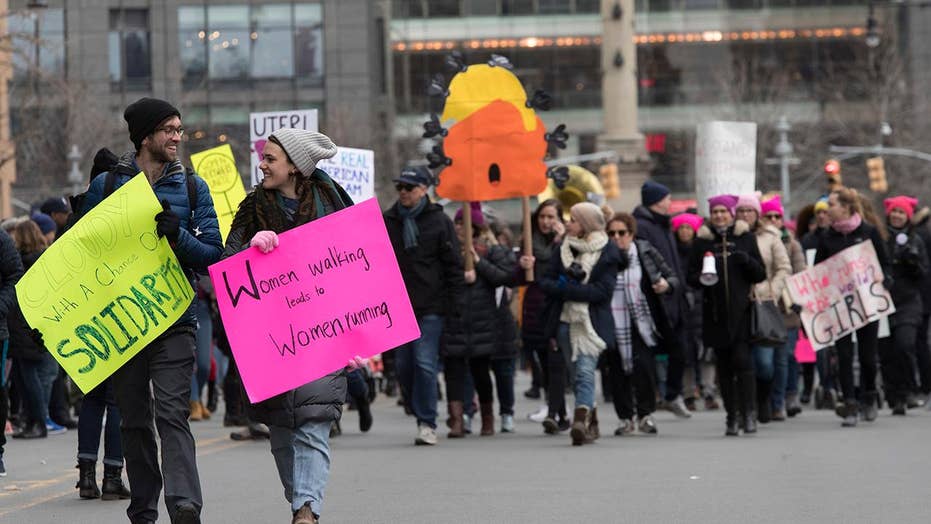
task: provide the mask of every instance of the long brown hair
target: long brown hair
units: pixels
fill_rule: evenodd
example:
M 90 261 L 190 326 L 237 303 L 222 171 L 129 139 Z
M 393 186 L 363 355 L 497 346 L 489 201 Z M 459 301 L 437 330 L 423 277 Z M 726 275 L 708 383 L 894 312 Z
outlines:
M 16 224 L 13 229 L 11 235 L 18 251 L 24 254 L 30 254 L 40 252 L 48 247 L 48 243 L 37 224 L 29 218 Z

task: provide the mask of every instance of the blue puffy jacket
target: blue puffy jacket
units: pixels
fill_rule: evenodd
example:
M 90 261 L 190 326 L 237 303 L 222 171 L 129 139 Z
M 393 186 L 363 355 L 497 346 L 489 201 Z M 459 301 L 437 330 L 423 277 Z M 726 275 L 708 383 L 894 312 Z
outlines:
M 159 201 L 167 200 L 173 212 L 181 218 L 179 238 L 173 249 L 192 286 L 196 285 L 197 273 L 206 274 L 208 266 L 218 261 L 223 251 L 223 247 L 216 214 L 208 186 L 204 180 L 193 174 L 196 191 L 196 207 L 191 211 L 185 172 L 181 163 L 177 161 L 166 165 L 164 175 L 154 183 L 153 189 Z M 82 216 L 103 200 L 107 173 L 105 172 L 94 178 L 86 194 L 81 211 Z M 142 170 L 135 164 L 135 153 L 127 153 L 120 158 L 119 167 L 115 169 L 114 191 L 134 177 L 126 173 L 138 173 Z M 196 326 L 197 322 L 193 302 L 176 324 Z

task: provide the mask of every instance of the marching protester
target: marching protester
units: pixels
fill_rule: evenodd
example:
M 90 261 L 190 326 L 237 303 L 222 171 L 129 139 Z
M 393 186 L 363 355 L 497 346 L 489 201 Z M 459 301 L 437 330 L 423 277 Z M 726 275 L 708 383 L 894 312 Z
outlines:
M 461 294 L 465 279 L 475 279 L 474 273 L 464 276 L 459 244 L 452 221 L 444 214 L 441 206 L 431 203 L 427 195 L 427 189 L 432 183 L 432 178 L 426 168 L 404 168 L 395 182 L 399 200 L 384 213 L 385 223 L 420 330 L 422 337 L 395 350 L 395 362 L 403 396 L 417 420 L 418 430 L 415 445 L 435 445 L 438 392 L 439 348 L 445 317 L 459 314 L 454 305 L 454 298 Z
M 918 372 L 916 353 L 918 330 L 922 322 L 922 283 L 925 279 L 929 268 L 927 248 L 921 238 L 912 230 L 911 222 L 917 203 L 916 199 L 906 196 L 898 196 L 884 200 L 889 236 L 887 243 L 891 264 L 892 285 L 890 291 L 896 310 L 889 318 L 891 336 L 879 341 L 882 376 L 886 397 L 894 415 L 905 415 L 909 399 L 916 388 L 915 378 Z
M 195 455 L 195 442 L 188 423 L 190 392 L 194 361 L 196 320 L 196 300 L 176 323 L 121 367 L 112 375 L 114 391 L 121 415 L 121 434 L 132 498 L 126 514 L 133 523 L 154 522 L 158 519 L 157 503 L 164 481 L 165 501 L 171 522 L 175 524 L 199 523 L 203 502 Z M 193 286 L 197 279 L 196 273 L 205 273 L 208 266 L 218 261 L 223 250 L 216 214 L 207 184 L 199 177 L 187 173 L 178 156 L 178 147 L 184 132 L 179 111 L 168 102 L 152 98 L 143 98 L 126 107 L 124 115 L 135 150 L 123 154 L 113 169 L 97 176 L 91 183 L 83 203 L 82 216 L 106 198 L 108 189 L 116 190 L 139 173 L 146 177 L 164 209 L 155 216 L 157 234 L 166 238 Z M 159 467 L 155 428 L 152 423 L 154 417 L 161 443 L 162 468 Z M 189 183 L 193 184 L 194 195 L 189 194 Z
M 321 160 L 333 157 L 338 149 L 326 135 L 305 130 L 285 128 L 272 133 L 264 147 L 260 169 L 264 176 L 261 183 L 242 202 L 234 218 L 223 256 L 228 257 L 254 246 L 264 253 L 272 252 L 280 243 L 279 234 L 350 206 L 352 202 L 345 190 L 315 165 Z M 256 419 L 269 426 L 271 449 L 285 493 L 293 513 L 292 524 L 315 524 L 322 511 L 324 491 L 329 478 L 330 460 L 329 440 L 331 423 L 339 419 L 347 393 L 346 372 L 340 369 L 312 382 L 252 405 L 251 409 Z M 365 365 L 361 357 L 355 357 L 347 366 L 354 369 Z
M 613 402 L 621 424 L 614 435 L 626 435 L 634 432 L 635 428 L 645 434 L 656 434 L 658 430 L 652 414 L 655 410 L 655 360 L 653 350 L 658 344 L 659 333 L 665 331 L 657 328 L 657 322 L 666 322 L 666 316 L 662 311 L 661 295 L 674 291 L 682 283 L 656 249 L 648 241 L 636 240 L 637 222 L 629 213 L 618 213 L 607 223 L 607 234 L 619 249 L 621 256 L 611 306 L 614 320 L 617 351 L 607 351 Z M 637 424 L 632 420 L 636 410 Z
M 693 287 L 682 282 L 684 289 L 685 305 L 683 311 L 683 326 L 686 332 L 686 358 L 687 366 L 684 376 L 685 390 L 688 394 L 685 399 L 686 406 L 691 412 L 696 409 L 694 394 L 704 401 L 704 409 L 709 410 L 719 409 L 716 394 L 714 367 L 712 359 L 713 348 L 705 347 L 702 340 L 702 289 Z M 680 264 L 680 275 L 687 275 L 687 266 L 697 233 L 705 221 L 702 217 L 693 213 L 681 213 L 671 218 L 671 226 L 675 234 Z
M 758 250 L 765 266 L 767 278 L 752 288 L 751 297 L 754 301 L 780 304 L 786 277 L 791 273 L 791 266 L 786 249 L 781 240 L 780 231 L 761 220 L 761 205 L 758 197 L 752 194 L 739 196 L 736 208 L 736 218 L 746 223 L 756 238 Z M 756 376 L 757 416 L 760 423 L 768 423 L 772 418 L 771 393 L 774 378 L 776 362 L 781 360 L 785 369 L 785 343 L 774 346 L 767 344 L 753 344 L 752 351 Z M 778 420 L 785 420 L 785 416 L 781 416 Z
M 0 476 L 6 476 L 6 469 L 3 461 L 4 447 L 6 443 L 5 428 L 7 423 L 9 404 L 6 379 L 7 375 L 7 358 L 9 346 L 9 334 L 6 320 L 8 314 L 16 303 L 15 286 L 19 279 L 24 273 L 21 259 L 11 237 L 4 231 L 0 231 Z
M 780 297 L 776 297 L 782 307 L 786 332 L 786 344 L 774 349 L 774 367 L 771 401 L 772 405 L 772 418 L 777 421 L 794 416 L 801 412 L 798 393 L 799 366 L 795 356 L 795 348 L 801 323 L 798 314 L 784 306 Z M 801 244 L 796 240 L 784 221 L 784 211 L 781 196 L 777 195 L 761 203 L 761 219 L 769 225 L 779 231 L 781 240 L 788 256 L 791 268 L 790 275 L 806 270 L 807 265 Z
M 668 326 L 668 332 L 661 333 L 661 342 L 658 351 L 668 355 L 668 367 L 664 406 L 678 417 L 687 419 L 691 416 L 684 403 L 682 396 L 682 380 L 684 375 L 686 342 L 682 311 L 685 307 L 684 289 L 676 289 L 662 296 L 664 307 L 663 311 L 667 318 L 662 324 L 663 330 Z M 672 268 L 680 282 L 685 282 L 685 277 L 681 270 L 677 246 L 672 233 L 669 213 L 671 198 L 669 187 L 652 181 L 646 181 L 641 188 L 641 205 L 634 209 L 633 215 L 637 221 L 638 238 L 648 241 L 662 256 Z
M 874 421 L 877 415 L 876 365 L 878 321 L 874 321 L 856 330 L 858 359 L 860 367 L 860 398 L 858 403 L 854 385 L 853 344 L 851 333 L 835 341 L 839 362 L 839 376 L 844 402 L 836 407 L 836 412 L 843 420 L 843 427 L 853 427 L 857 426 L 861 405 L 865 421 Z M 891 286 L 891 263 L 882 236 L 878 230 L 864 219 L 864 209 L 859 195 L 854 189 L 838 188 L 831 192 L 828 201 L 828 213 L 832 224 L 819 238 L 815 259 L 816 265 L 847 248 L 868 240 L 872 242 L 884 276 L 884 286 Z
M 575 364 L 575 409 L 570 433 L 572 444 L 578 446 L 592 442 L 600 436 L 595 405 L 595 370 L 600 353 L 605 350 L 617 351 L 614 321 L 610 306 L 622 257 L 615 244 L 609 241 L 605 231 L 605 219 L 602 210 L 595 204 L 585 202 L 574 205 L 570 210 L 570 220 L 566 227 L 566 236 L 546 273 L 540 279 L 540 285 L 547 297 L 546 315 L 547 336 L 557 340 L 548 357 L 550 388 L 556 388 L 562 397 L 549 406 L 550 415 L 543 423 L 551 427 L 555 415 L 565 418 L 564 381 L 566 367 L 570 361 Z
M 931 393 L 931 348 L 929 348 L 929 326 L 931 322 L 931 278 L 926 277 L 921 280 L 922 319 L 918 329 L 918 334 L 916 344 L 916 363 L 918 367 L 918 380 L 915 386 L 914 394 L 910 398 L 910 407 L 919 407 L 927 404 Z M 916 209 L 911 221 L 912 230 L 924 243 L 926 250 L 931 249 L 931 228 L 928 223 L 931 219 L 931 208 L 925 206 L 920 209 Z
M 466 375 L 470 373 L 479 399 L 481 418 L 481 436 L 494 435 L 493 386 L 491 376 L 492 357 L 503 343 L 514 344 L 514 329 L 506 329 L 510 311 L 501 309 L 497 289 L 512 283 L 516 265 L 514 254 L 504 246 L 500 246 L 486 223 L 479 204 L 474 202 L 470 207 L 474 248 L 471 253 L 463 253 L 463 257 L 474 257 L 475 277 L 466 279 L 466 285 L 461 295 L 452 299 L 459 302 L 460 315 L 447 318 L 443 333 L 444 372 L 450 419 L 449 438 L 460 438 L 464 436 L 463 418 Z M 465 246 L 466 229 L 463 225 L 463 212 L 461 208 L 453 221 L 461 245 Z M 513 430 L 513 419 L 508 430 Z
M 750 226 L 742 220 L 734 220 L 738 197 L 731 195 L 719 195 L 709 199 L 710 225 L 701 226 L 688 265 L 688 283 L 695 287 L 704 286 L 703 299 L 703 340 L 706 346 L 714 347 L 717 360 L 717 373 L 726 412 L 726 436 L 737 436 L 741 428 L 746 433 L 755 433 L 755 381 L 750 344 L 750 327 L 751 291 L 755 284 L 766 281 L 766 269 Z M 714 272 L 706 272 L 710 265 Z
M 532 245 L 532 253 L 523 253 L 519 259 L 520 269 L 518 279 L 523 279 L 527 269 L 534 269 L 535 280 L 527 285 L 524 292 L 521 314 L 521 336 L 522 346 L 526 356 L 531 361 L 532 377 L 531 388 L 523 394 L 528 398 L 535 399 L 540 398 L 541 388 L 546 401 L 550 402 L 548 358 L 549 351 L 545 330 L 545 319 L 543 315 L 545 295 L 539 284 L 539 279 L 545 272 L 551 263 L 551 259 L 558 254 L 558 248 L 565 232 L 562 203 L 556 199 L 548 199 L 539 204 L 531 217 Z M 556 418 L 557 431 L 568 430 L 569 424 L 567 418 Z M 547 404 L 541 410 L 542 416 L 531 414 L 531 420 L 541 423 L 548 412 Z M 553 395 L 564 395 L 564 391 L 552 391 Z

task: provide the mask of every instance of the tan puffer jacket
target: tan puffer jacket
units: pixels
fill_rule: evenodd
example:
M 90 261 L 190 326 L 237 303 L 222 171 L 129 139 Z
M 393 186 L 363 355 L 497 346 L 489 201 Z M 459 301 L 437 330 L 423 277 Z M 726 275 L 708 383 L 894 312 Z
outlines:
M 791 263 L 785 246 L 782 241 L 779 230 L 771 226 L 758 224 L 754 232 L 756 237 L 758 247 L 766 269 L 767 279 L 753 286 L 754 294 L 752 298 L 759 300 L 774 300 L 779 302 L 786 284 L 786 279 L 792 272 Z

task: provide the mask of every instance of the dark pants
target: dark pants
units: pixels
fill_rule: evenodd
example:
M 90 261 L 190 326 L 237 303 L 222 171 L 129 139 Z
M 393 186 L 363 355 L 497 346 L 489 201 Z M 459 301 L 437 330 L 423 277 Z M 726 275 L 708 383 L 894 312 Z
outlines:
M 495 384 L 499 402 L 499 415 L 514 415 L 515 394 L 514 389 L 515 358 L 507 358 L 505 359 L 492 359 L 491 364 L 495 379 Z
M 51 419 L 57 423 L 63 425 L 67 420 L 71 419 L 71 407 L 67 385 L 68 381 L 67 375 L 61 367 L 57 365 L 56 360 L 57 371 L 57 375 L 53 382 L 50 394 L 48 408 L 48 413 Z
M 347 373 L 347 394 L 349 399 L 360 398 L 367 398 L 369 391 L 365 378 L 364 372 L 360 369 L 356 369 Z
M 922 393 L 927 394 L 931 394 L 931 347 L 929 347 L 929 321 L 931 321 L 931 314 L 923 314 L 922 318 L 922 322 L 918 329 L 916 336 L 916 358 L 920 381 L 918 389 Z
M 666 382 L 665 400 L 672 401 L 682 394 L 684 373 L 686 366 L 686 356 L 685 352 L 687 345 L 685 326 L 681 323 L 673 329 L 674 338 L 664 343 L 663 349 L 668 353 L 668 368 Z
M 158 516 L 157 505 L 164 481 L 165 503 L 172 521 L 177 507 L 182 504 L 191 505 L 200 511 L 203 502 L 195 457 L 195 442 L 188 423 L 191 380 L 194 365 L 195 333 L 192 327 L 174 327 L 146 347 L 113 375 L 114 388 L 122 417 L 121 429 L 128 477 L 132 494 L 127 514 L 132 522 L 156 521 Z M 159 447 L 156 441 L 156 425 L 161 446 L 162 468 L 160 472 L 158 459 Z
M 490 356 L 470 358 L 458 357 L 445 357 L 444 362 L 444 375 L 446 380 L 447 396 L 448 401 L 464 401 L 466 375 L 471 372 L 476 391 L 478 394 L 480 403 L 493 403 L 493 386 L 490 374 Z
M 104 451 L 104 464 L 123 468 L 123 455 L 120 428 L 121 419 L 119 410 L 116 405 L 112 384 L 113 380 L 109 378 L 84 396 L 78 422 L 78 459 L 96 461 L 98 457 L 101 434 L 101 430 L 105 428 Z M 105 411 L 106 413 L 106 426 L 103 428 Z
M 621 420 L 631 419 L 636 411 L 637 416 L 642 418 L 651 414 L 655 411 L 656 400 L 655 385 L 655 358 L 652 350 L 646 346 L 636 329 L 632 329 L 632 350 L 633 368 L 631 374 L 625 373 L 620 352 L 615 350 L 606 351 L 608 369 L 615 412 Z M 633 405 L 636 398 L 636 406 Z
M 546 352 L 546 363 L 549 381 L 547 389 L 547 395 L 548 413 L 551 418 L 566 418 L 566 410 L 565 392 L 567 387 L 569 363 L 571 348 L 563 348 L 553 338 L 550 342 Z
M 860 389 L 864 396 L 863 401 L 870 401 L 866 396 L 875 397 L 877 365 L 876 361 L 877 349 L 878 321 L 874 321 L 856 331 L 857 339 L 857 346 L 860 368 Z M 846 402 L 854 402 L 856 399 L 853 370 L 853 344 L 851 334 L 837 340 L 835 344 L 838 353 L 839 365 L 839 377 L 843 394 Z
M 58 364 L 49 352 L 36 359 L 16 358 L 16 367 L 23 386 L 22 396 L 28 417 L 25 417 L 27 423 L 45 424 L 50 415 L 49 410 L 50 400 L 53 390 L 53 384 L 56 380 L 59 369 Z
M 9 386 L 6 379 L 8 363 L 7 357 L 8 347 L 8 339 L 4 339 L 0 344 L 0 459 L 2 457 L 6 443 L 5 430 L 6 425 L 9 415 L 9 405 L 8 390 Z
M 915 390 L 915 379 L 916 363 L 915 354 L 918 325 L 898 325 L 893 328 L 892 336 L 879 342 L 879 347 L 883 384 L 889 404 L 893 405 L 897 402 L 905 402 L 909 393 Z
M 721 389 L 721 393 L 728 419 L 736 420 L 738 413 L 748 417 L 753 414 L 756 401 L 755 378 L 751 348 L 746 341 L 739 341 L 728 347 L 714 347 L 717 358 L 717 372 Z
M 542 389 L 546 391 L 548 383 L 548 371 L 546 363 L 546 343 L 535 343 L 525 338 L 522 340 L 522 351 L 524 357 L 530 365 L 532 381 L 531 385 L 532 389 Z

